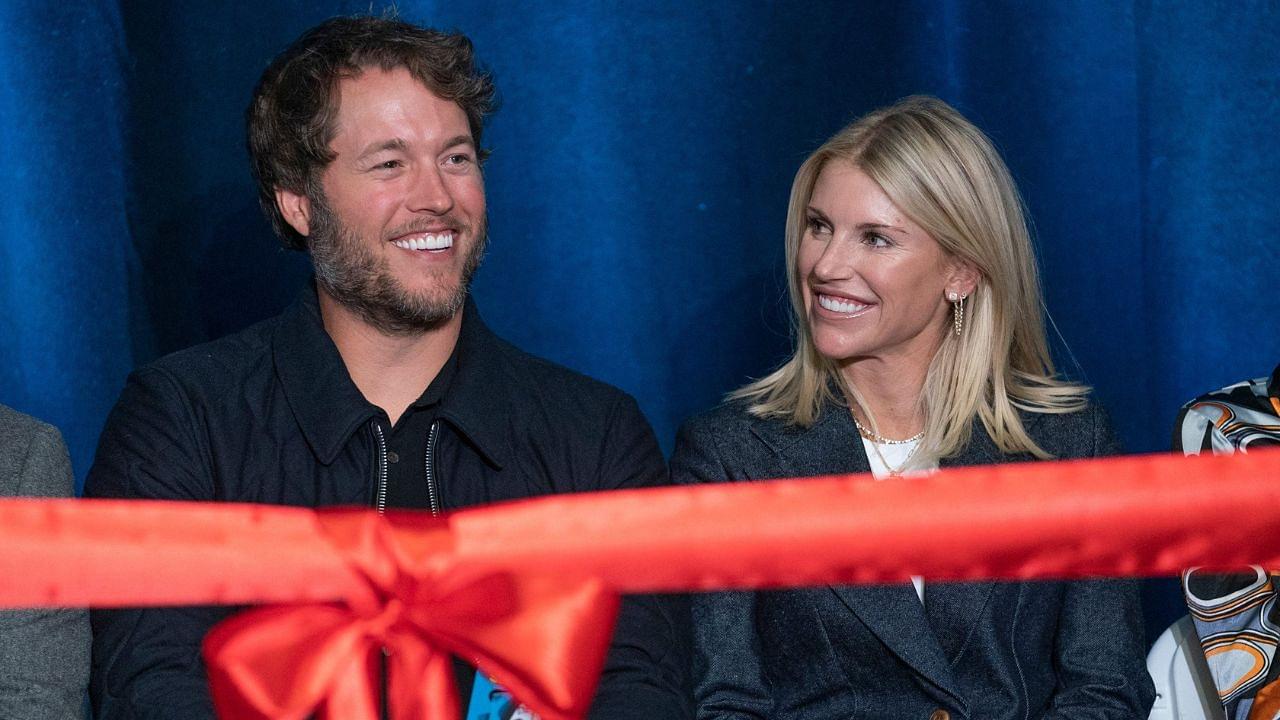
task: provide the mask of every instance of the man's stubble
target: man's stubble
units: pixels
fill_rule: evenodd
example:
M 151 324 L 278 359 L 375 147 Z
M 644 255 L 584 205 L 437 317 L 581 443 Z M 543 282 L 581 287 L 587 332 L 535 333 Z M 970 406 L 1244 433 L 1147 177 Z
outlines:
M 396 336 L 416 335 L 434 329 L 455 315 L 465 303 L 471 280 L 482 261 L 487 244 L 487 219 L 482 216 L 477 227 L 473 228 L 449 216 L 443 218 L 455 228 L 455 248 L 464 236 L 471 238 L 457 285 L 442 299 L 426 293 L 410 293 L 391 273 L 387 260 L 378 256 L 351 231 L 332 210 L 323 194 L 318 192 L 311 198 L 312 214 L 312 230 L 307 239 L 317 282 L 320 288 L 379 332 Z M 414 227 L 398 228 L 397 233 L 412 232 Z M 441 218 L 432 218 L 437 224 Z

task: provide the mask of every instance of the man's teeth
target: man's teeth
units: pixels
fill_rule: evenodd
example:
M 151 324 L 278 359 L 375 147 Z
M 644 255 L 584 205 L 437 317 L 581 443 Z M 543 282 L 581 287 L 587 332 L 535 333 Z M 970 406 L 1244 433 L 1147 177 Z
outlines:
M 855 313 L 864 309 L 870 306 L 825 295 L 818 295 L 819 304 L 824 308 L 834 312 L 849 314 Z
M 393 241 L 395 246 L 409 250 L 443 250 L 451 247 L 453 243 L 453 236 L 451 232 L 436 234 L 428 234 L 412 238 L 406 238 Z

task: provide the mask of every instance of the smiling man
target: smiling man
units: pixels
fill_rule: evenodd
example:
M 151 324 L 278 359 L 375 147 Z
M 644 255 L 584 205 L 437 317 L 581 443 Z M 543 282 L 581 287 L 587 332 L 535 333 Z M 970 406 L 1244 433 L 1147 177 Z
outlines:
M 310 252 L 316 280 L 286 313 L 229 337 L 170 356 L 133 373 L 107 424 L 87 485 L 88 496 L 269 503 L 305 506 L 353 505 L 442 511 L 489 502 L 557 493 L 644 486 L 666 480 L 661 451 L 633 399 L 620 391 L 519 351 L 490 333 L 467 293 L 484 253 L 487 233 L 480 133 L 494 96 L 490 78 L 475 68 L 469 39 L 384 19 L 339 17 L 308 31 L 268 67 L 248 111 L 249 147 L 261 202 L 286 247 Z M 92 692 L 96 718 L 210 718 L 213 712 L 198 649 L 208 628 L 232 612 L 225 607 L 95 611 Z M 678 613 L 662 599 L 627 598 L 591 714 L 599 718 L 665 718 L 687 716 Z M 473 697 L 470 717 L 486 711 L 494 688 L 460 660 L 455 665 L 464 701 Z

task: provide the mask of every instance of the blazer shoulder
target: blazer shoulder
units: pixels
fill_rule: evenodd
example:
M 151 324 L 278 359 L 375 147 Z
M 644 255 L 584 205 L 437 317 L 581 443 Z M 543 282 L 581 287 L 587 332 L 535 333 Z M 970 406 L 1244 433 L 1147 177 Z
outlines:
M 738 475 L 759 470 L 768 474 L 763 468 L 772 454 L 770 446 L 761 439 L 771 437 L 768 426 L 779 423 L 753 416 L 749 411 L 747 402 L 740 400 L 726 400 L 718 405 L 686 419 L 679 428 L 671 461 L 674 473 L 676 466 L 712 462 L 720 468 L 714 475 L 721 479 L 737 479 Z
M 1061 459 L 1075 459 L 1117 454 L 1121 451 L 1113 430 L 1109 413 L 1095 398 L 1090 397 L 1085 407 L 1071 413 L 1024 413 L 1024 424 L 1032 438 L 1044 449 L 1055 457 Z
M 728 438 L 739 438 L 769 421 L 755 417 L 748 411 L 749 403 L 739 399 L 728 399 L 715 406 L 687 418 L 680 426 L 679 435 L 690 438 L 703 438 L 711 436 L 718 436 Z

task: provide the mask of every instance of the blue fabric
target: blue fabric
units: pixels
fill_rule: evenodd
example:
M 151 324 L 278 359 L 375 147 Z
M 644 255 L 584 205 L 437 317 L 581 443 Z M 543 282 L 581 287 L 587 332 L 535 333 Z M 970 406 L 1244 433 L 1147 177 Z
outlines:
M 138 236 L 131 234 L 126 214 L 128 170 L 123 138 L 129 115 L 124 79 L 128 60 L 120 11 L 113 2 L 50 3 L 24 0 L 0 4 L 0 149 L 0 315 L 0 401 L 58 426 L 66 438 L 79 479 L 84 476 L 105 417 L 120 389 L 125 373 L 140 359 L 134 352 L 130 266 Z
M 1005 154 L 1035 218 L 1049 311 L 1062 337 L 1055 341 L 1064 369 L 1096 386 L 1131 451 L 1166 450 L 1178 404 L 1208 389 L 1264 374 L 1280 359 L 1280 274 L 1279 135 L 1280 8 L 1264 2 L 997 3 L 944 0 L 873 3 L 528 3 L 399 1 L 406 19 L 465 30 L 497 77 L 505 102 L 486 138 L 495 151 L 487 172 L 493 243 L 475 291 L 490 326 L 522 347 L 614 383 L 636 395 L 668 450 L 678 421 L 781 360 L 788 347 L 780 233 L 792 174 L 806 153 L 851 118 L 907 94 L 927 91 L 952 102 L 990 133 Z M 59 425 L 82 477 L 106 414 L 131 367 L 173 350 L 226 333 L 281 310 L 307 276 L 306 258 L 279 250 L 256 206 L 242 139 L 242 114 L 254 83 L 272 54 L 323 16 L 369 10 L 369 2 L 14 0 L 0 4 L 0 233 L 0 401 Z

